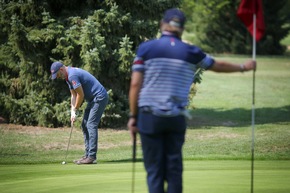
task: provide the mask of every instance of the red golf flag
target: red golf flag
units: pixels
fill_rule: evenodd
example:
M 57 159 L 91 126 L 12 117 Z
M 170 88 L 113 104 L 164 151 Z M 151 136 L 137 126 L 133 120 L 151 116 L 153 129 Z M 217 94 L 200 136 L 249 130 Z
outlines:
M 241 0 L 237 13 L 238 16 L 245 25 L 253 37 L 254 33 L 253 31 L 254 27 L 254 24 L 253 15 L 256 14 L 256 41 L 259 41 L 263 36 L 265 31 L 265 27 L 263 11 L 262 0 Z

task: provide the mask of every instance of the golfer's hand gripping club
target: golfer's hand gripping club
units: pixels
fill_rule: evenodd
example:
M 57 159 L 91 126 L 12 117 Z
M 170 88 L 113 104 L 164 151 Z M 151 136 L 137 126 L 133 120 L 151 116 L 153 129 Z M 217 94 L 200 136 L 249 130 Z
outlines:
M 77 110 L 73 107 L 71 109 L 71 122 L 74 122 L 76 119 L 77 114 Z

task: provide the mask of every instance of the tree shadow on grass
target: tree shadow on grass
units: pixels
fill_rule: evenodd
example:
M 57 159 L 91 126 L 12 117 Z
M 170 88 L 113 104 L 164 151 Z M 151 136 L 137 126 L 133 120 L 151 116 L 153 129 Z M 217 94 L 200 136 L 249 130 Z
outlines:
M 252 109 L 246 109 L 238 108 L 229 110 L 217 109 L 206 109 L 200 108 L 202 109 L 195 109 L 191 111 L 192 119 L 188 121 L 188 127 L 193 129 L 203 127 L 225 126 L 226 127 L 241 127 L 250 126 L 252 123 Z M 290 122 L 290 105 L 286 106 L 274 108 L 267 107 L 263 108 L 255 108 L 255 125 L 264 124 L 277 123 Z

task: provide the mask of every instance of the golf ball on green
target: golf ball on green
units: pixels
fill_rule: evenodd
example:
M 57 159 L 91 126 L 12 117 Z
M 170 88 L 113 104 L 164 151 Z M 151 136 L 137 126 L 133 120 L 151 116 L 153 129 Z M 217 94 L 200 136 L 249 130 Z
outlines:
M 67 163 L 65 162 L 64 160 L 62 163 L 63 165 Z

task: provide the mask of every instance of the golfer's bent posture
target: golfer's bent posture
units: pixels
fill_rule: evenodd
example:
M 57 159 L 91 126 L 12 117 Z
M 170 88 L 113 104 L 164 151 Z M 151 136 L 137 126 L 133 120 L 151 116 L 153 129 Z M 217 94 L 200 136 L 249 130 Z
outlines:
M 108 102 L 108 97 L 106 89 L 103 86 L 93 75 L 86 71 L 82 69 L 73 67 L 69 67 L 65 66 L 60 62 L 54 62 L 51 66 L 52 79 L 59 78 L 65 80 L 69 87 L 71 94 L 71 121 L 74 122 L 76 118 L 76 112 L 80 107 L 85 99 L 87 106 L 84 113 L 83 119 L 81 124 L 84 137 L 85 147 L 85 153 L 83 157 L 78 160 L 74 160 L 74 163 L 79 164 L 91 164 L 96 163 L 98 144 L 98 125 L 106 106 Z
M 132 66 L 132 71 L 129 95 L 130 117 L 127 125 L 130 131 L 131 137 L 134 138 L 136 133 L 140 132 L 145 169 L 147 172 L 147 178 L 148 188 L 150 193 L 182 193 L 182 174 L 183 170 L 182 155 L 182 148 L 185 140 L 186 122 L 184 114 L 188 101 L 188 95 L 192 84 L 194 80 L 194 75 L 197 69 L 200 68 L 217 72 L 240 72 L 255 69 L 256 65 L 255 61 L 250 60 L 241 65 L 222 61 L 218 61 L 211 57 L 195 46 L 182 42 L 181 37 L 183 31 L 185 20 L 184 14 L 179 9 L 169 9 L 165 13 L 160 26 L 162 34 L 160 38 L 144 42 L 139 47 Z

